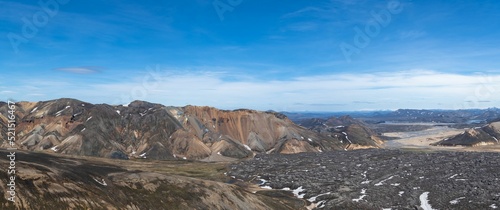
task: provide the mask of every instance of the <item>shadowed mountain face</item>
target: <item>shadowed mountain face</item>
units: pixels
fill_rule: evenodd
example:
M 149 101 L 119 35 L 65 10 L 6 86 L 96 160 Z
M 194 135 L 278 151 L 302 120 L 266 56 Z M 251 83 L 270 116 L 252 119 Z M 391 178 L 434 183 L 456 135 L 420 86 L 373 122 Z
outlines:
M 454 146 L 458 145 L 463 146 L 471 146 L 492 145 L 499 144 L 500 134 L 500 122 L 494 122 L 481 127 L 476 127 L 468 130 L 463 133 L 447 139 L 445 139 L 432 145 L 443 146 Z
M 296 125 L 283 115 L 278 113 L 247 110 L 224 111 L 209 107 L 198 107 L 194 106 L 180 107 L 171 107 L 140 101 L 135 101 L 126 106 L 114 106 L 103 104 L 92 104 L 72 99 L 60 99 L 51 101 L 37 102 L 19 102 L 16 109 L 17 123 L 17 144 L 18 148 L 34 151 L 44 151 L 67 154 L 125 159 L 132 158 L 173 159 L 179 158 L 212 161 L 222 161 L 250 157 L 257 153 L 284 153 L 315 152 L 346 149 L 351 143 L 340 138 L 312 131 Z M 4 102 L 0 108 L 0 129 L 4 129 L 6 125 L 7 106 Z M 347 128 L 344 132 L 348 133 L 365 128 L 353 126 Z M 2 136 L 2 147 L 9 147 L 5 136 Z M 366 141 L 365 145 L 374 144 Z M 356 139 L 355 134 L 350 138 Z

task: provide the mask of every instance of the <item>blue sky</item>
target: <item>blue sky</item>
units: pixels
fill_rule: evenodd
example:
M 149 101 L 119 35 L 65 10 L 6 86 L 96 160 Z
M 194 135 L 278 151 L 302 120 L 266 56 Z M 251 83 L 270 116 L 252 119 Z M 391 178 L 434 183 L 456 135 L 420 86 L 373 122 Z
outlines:
M 309 1 L 301 0 L 284 2 L 278 1 L 243 0 L 145 1 L 111 1 L 41 0 L 50 6 L 39 5 L 39 1 L 0 1 L 0 100 L 36 101 L 68 97 L 95 103 L 125 104 L 133 100 L 143 100 L 175 106 L 194 105 L 207 105 L 225 109 L 248 108 L 261 110 L 294 111 L 338 111 L 394 109 L 401 108 L 434 109 L 483 108 L 500 106 L 500 1 L 374 1 L 352 0 Z

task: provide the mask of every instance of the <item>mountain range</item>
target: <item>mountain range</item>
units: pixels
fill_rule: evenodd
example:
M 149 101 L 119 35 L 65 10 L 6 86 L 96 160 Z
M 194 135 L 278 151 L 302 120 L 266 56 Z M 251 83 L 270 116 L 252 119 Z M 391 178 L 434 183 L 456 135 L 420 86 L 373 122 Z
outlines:
M 35 102 L 16 102 L 17 130 L 17 147 L 25 150 L 55 153 L 123 159 L 136 158 L 148 158 L 161 160 L 188 159 L 211 161 L 227 161 L 251 157 L 258 153 L 285 153 L 316 152 L 351 149 L 357 147 L 378 147 L 368 134 L 358 135 L 359 132 L 365 133 L 365 129 L 360 124 L 356 126 L 350 125 L 344 129 L 334 131 L 335 134 L 315 131 L 295 124 L 283 114 L 270 111 L 265 112 L 243 109 L 229 111 L 203 106 L 195 106 L 175 107 L 141 101 L 134 101 L 127 105 L 92 104 L 74 99 L 64 98 L 55 100 Z M 4 101 L 0 106 L 0 129 L 5 129 L 7 118 L 7 105 Z M 10 146 L 2 133 L 0 145 L 5 148 Z

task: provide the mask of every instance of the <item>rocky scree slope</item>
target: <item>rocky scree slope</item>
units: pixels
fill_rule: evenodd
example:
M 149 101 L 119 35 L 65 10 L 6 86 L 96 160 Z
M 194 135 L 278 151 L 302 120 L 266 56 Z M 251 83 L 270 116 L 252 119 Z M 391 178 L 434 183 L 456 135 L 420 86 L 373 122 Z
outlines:
M 224 161 L 252 157 L 257 153 L 283 153 L 316 152 L 346 149 L 351 143 L 340 139 L 309 130 L 295 124 L 283 115 L 275 112 L 262 112 L 250 110 L 239 110 L 229 111 L 208 107 L 189 106 L 183 107 L 173 107 L 141 101 L 135 101 L 127 105 L 112 106 L 105 104 L 92 104 L 73 99 L 64 98 L 56 100 L 36 102 L 19 102 L 16 109 L 17 123 L 17 146 L 22 149 L 34 151 L 44 151 L 56 153 L 125 159 L 134 158 L 169 159 L 192 159 L 210 161 Z M 5 130 L 7 110 L 6 104 L 2 103 L 0 107 L 0 129 Z M 4 148 L 9 147 L 6 140 L 6 136 L 1 136 L 0 145 Z M 352 131 L 346 130 L 347 135 Z

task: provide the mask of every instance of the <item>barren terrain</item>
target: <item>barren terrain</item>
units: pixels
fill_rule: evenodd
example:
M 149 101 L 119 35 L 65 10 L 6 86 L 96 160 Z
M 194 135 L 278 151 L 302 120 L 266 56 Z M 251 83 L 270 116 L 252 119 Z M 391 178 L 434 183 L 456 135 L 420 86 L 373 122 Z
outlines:
M 307 200 L 310 208 L 327 209 L 420 209 L 426 207 L 430 209 L 494 209 L 500 206 L 500 176 L 497 172 L 497 168 L 500 163 L 500 153 L 438 151 L 367 149 L 369 150 L 337 151 L 321 153 L 304 153 L 292 155 L 259 155 L 251 160 L 232 165 L 229 175 L 239 179 L 255 183 L 265 189 L 274 191 L 278 190 L 292 192 L 298 197 Z

